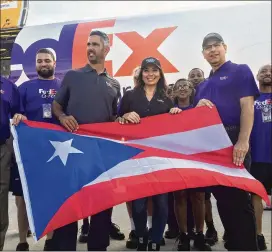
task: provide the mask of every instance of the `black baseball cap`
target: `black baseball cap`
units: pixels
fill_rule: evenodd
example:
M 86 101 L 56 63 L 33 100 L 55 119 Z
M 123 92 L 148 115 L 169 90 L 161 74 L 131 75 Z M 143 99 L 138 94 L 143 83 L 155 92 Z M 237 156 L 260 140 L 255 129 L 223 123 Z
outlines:
M 203 40 L 202 47 L 203 49 L 207 44 L 208 42 L 212 40 L 212 41 L 223 42 L 224 44 L 224 41 L 221 35 L 217 33 L 210 33 L 206 35 Z
M 159 60 L 153 57 L 147 57 L 149 58 L 145 58 L 142 62 L 141 66 L 142 70 L 144 67 L 145 69 L 148 64 L 152 64 L 156 66 L 160 69 L 161 69 L 161 65 Z

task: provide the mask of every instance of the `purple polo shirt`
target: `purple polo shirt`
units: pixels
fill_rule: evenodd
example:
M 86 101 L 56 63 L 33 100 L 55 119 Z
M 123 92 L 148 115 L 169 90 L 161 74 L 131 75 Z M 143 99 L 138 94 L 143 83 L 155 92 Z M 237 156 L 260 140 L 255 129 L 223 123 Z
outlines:
M 25 82 L 19 86 L 19 90 L 21 99 L 21 109 L 23 113 L 29 120 L 41 122 L 54 123 L 58 123 L 58 121 L 53 115 L 52 110 L 52 106 L 51 106 L 56 94 L 59 89 L 61 84 L 60 80 L 55 78 L 56 79 L 51 80 L 33 79 Z
M 0 143 L 4 143 L 10 136 L 10 131 L 9 120 L 13 117 L 15 113 L 20 113 L 20 98 L 17 86 L 8 80 L 4 78 L 1 75 L 0 84 L 0 119 L 1 117 L 0 124 Z
M 254 124 L 253 129 L 251 135 L 251 153 L 253 162 L 272 163 L 272 117 L 271 119 L 272 113 L 272 93 L 261 93 L 260 97 L 255 101 L 254 106 Z
M 252 72 L 249 67 L 245 64 L 237 64 L 227 61 L 217 70 L 213 73 L 211 73 L 208 79 L 204 80 L 201 84 L 197 86 L 194 104 L 195 105 L 202 99 L 207 99 L 214 103 L 218 110 L 222 121 L 225 126 L 240 126 L 240 115 L 241 111 L 240 104 L 240 99 L 244 97 L 252 96 L 257 97 L 259 96 L 259 91 Z

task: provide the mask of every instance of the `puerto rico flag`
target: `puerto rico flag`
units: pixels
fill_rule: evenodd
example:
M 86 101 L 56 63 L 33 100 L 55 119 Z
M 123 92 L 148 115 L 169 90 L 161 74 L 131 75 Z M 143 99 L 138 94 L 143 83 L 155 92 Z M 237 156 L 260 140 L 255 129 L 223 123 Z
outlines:
M 140 124 L 135 125 L 131 124 L 121 125 L 117 122 L 82 125 L 76 133 L 70 133 L 57 125 L 27 121 L 20 123 L 18 127 L 12 126 L 15 153 L 23 188 L 31 230 L 34 234 L 35 240 L 39 239 L 51 231 L 67 224 L 84 218 L 121 203 L 139 198 L 183 189 L 219 185 L 235 187 L 258 194 L 268 203 L 268 197 L 263 186 L 248 173 L 244 167 L 238 167 L 233 164 L 232 157 L 233 146 L 223 126 L 220 118 L 215 108 L 200 107 L 183 112 L 177 115 L 165 114 L 142 119 Z

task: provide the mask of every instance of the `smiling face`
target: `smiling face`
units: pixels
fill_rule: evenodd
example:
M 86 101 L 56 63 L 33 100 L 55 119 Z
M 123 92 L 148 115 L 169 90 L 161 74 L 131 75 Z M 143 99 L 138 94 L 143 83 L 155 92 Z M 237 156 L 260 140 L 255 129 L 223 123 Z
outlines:
M 46 53 L 38 53 L 36 56 L 36 70 L 39 76 L 45 79 L 50 78 L 54 75 L 56 64 L 56 63 L 50 54 Z
M 224 43 L 214 40 L 210 40 L 204 47 L 202 52 L 204 57 L 212 67 L 217 67 L 222 65 L 226 60 L 227 45 L 224 44 Z
M 149 86 L 153 86 L 157 85 L 157 84 L 161 77 L 160 71 L 158 67 L 152 64 L 148 64 L 142 71 L 142 79 L 145 85 Z
M 202 69 L 195 69 L 191 70 L 189 74 L 188 79 L 192 84 L 193 82 L 194 87 L 195 87 L 199 84 L 204 80 L 204 76 L 203 71 L 200 70 Z
M 173 88 L 173 97 L 176 98 L 184 100 L 189 98 L 191 96 L 192 92 L 192 88 L 190 84 L 187 80 L 179 80 L 181 81 L 177 81 Z

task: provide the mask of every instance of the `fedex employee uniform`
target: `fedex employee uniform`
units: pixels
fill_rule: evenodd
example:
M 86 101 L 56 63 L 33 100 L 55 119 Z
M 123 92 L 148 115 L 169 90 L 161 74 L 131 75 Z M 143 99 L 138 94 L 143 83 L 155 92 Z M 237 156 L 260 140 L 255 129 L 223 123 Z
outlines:
M 207 99 L 214 103 L 217 109 L 228 134 L 233 144 L 237 143 L 240 129 L 240 116 L 241 112 L 240 103 L 240 98 L 251 96 L 258 97 L 259 93 L 253 74 L 247 65 L 241 64 L 237 64 L 227 61 L 217 70 L 213 73 L 211 71 L 209 78 L 203 81 L 201 85 L 197 86 L 195 100 L 195 105 L 202 99 Z M 235 188 L 220 186 L 212 187 L 212 192 L 217 200 L 217 205 L 220 216 L 225 229 L 228 235 L 228 249 L 233 250 L 257 250 L 256 226 L 254 212 L 249 193 L 239 189 Z M 248 154 L 245 159 L 244 164 L 248 170 L 250 167 L 250 155 Z
M 4 242 L 7 229 L 9 224 L 8 209 L 8 196 L 10 177 L 10 165 L 12 152 L 12 148 L 10 140 L 10 126 L 9 119 L 13 117 L 16 112 L 17 114 L 20 110 L 20 98 L 17 86 L 8 80 L 1 76 L 0 83 L 0 251 L 2 251 L 4 246 Z
M 58 123 L 57 119 L 52 115 L 51 105 L 54 99 L 56 94 L 60 87 L 60 80 L 56 78 L 52 80 L 36 79 L 30 80 L 25 82 L 19 86 L 19 91 L 21 103 L 21 113 L 25 115 L 28 120 L 41 122 L 54 123 Z M 11 174 L 11 186 L 10 184 L 11 190 L 15 196 L 23 196 L 22 186 L 21 183 L 17 165 L 13 155 Z
M 258 180 L 263 183 L 264 186 L 267 191 L 267 193 L 271 195 L 272 185 L 272 120 L 271 116 L 272 104 L 272 93 L 261 93 L 260 97 L 256 100 L 254 106 L 255 111 L 254 118 L 254 124 L 253 129 L 251 135 L 251 147 L 252 159 L 251 174 Z

